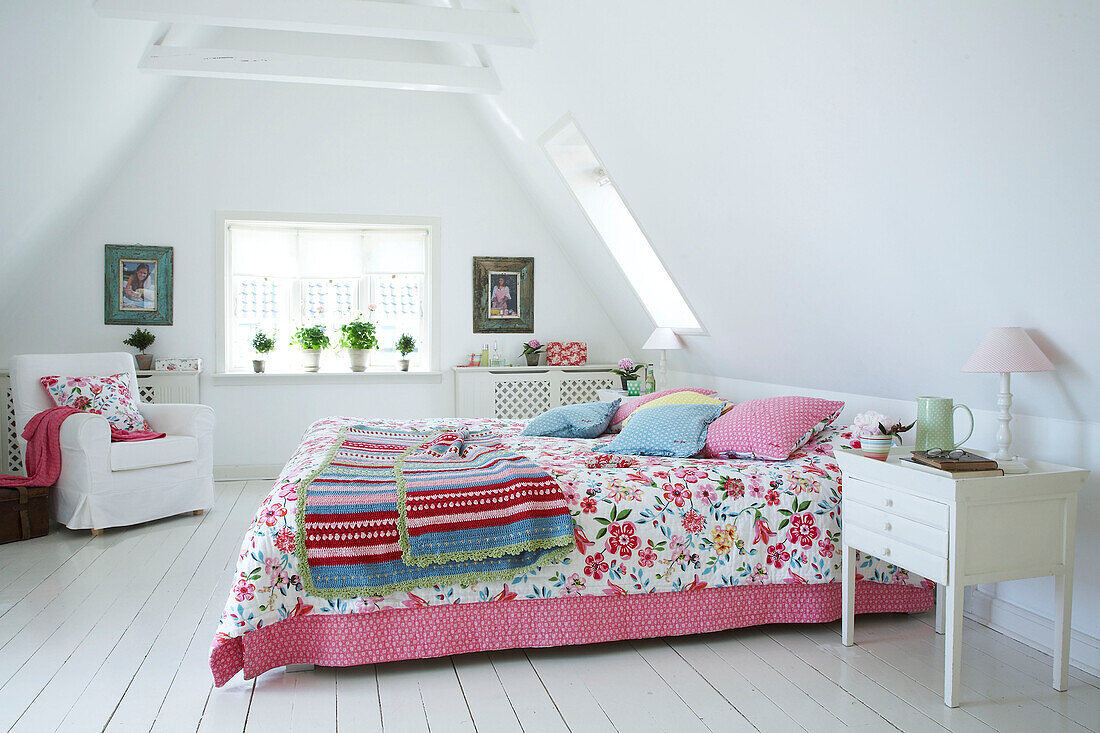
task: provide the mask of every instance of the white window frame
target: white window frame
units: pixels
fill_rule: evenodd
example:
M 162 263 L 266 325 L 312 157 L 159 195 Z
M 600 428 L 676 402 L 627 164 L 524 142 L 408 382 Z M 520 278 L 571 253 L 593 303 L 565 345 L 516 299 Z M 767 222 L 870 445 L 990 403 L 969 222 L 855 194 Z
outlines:
M 289 376 L 299 381 L 303 378 L 326 379 L 336 377 L 367 379 L 373 376 L 389 375 L 414 378 L 424 374 L 436 376 L 440 375 L 440 239 L 441 219 L 434 217 L 424 217 L 302 214 L 240 211 L 217 211 L 216 216 L 216 249 L 217 267 L 215 329 L 216 376 L 235 379 L 254 378 L 275 381 L 280 377 Z M 230 320 L 234 312 L 233 291 L 229 281 L 232 276 L 229 228 L 231 224 L 253 224 L 257 223 L 284 225 L 314 225 L 395 228 L 405 227 L 427 231 L 427 248 L 423 292 L 428 301 L 425 305 L 425 330 L 429 334 L 428 353 L 420 371 L 401 372 L 395 363 L 392 369 L 372 368 L 360 373 L 346 372 L 295 373 L 286 375 L 258 374 L 227 370 L 228 363 Z
M 552 167 L 562 181 L 596 235 L 603 243 L 616 267 L 633 291 L 654 326 L 670 326 L 676 333 L 690 335 L 709 335 L 702 321 L 687 297 L 686 291 L 676 279 L 656 249 L 637 216 L 604 164 L 590 140 L 572 114 L 566 114 L 539 137 L 539 144 Z M 572 125 L 597 163 L 595 167 L 606 180 L 601 185 L 609 184 L 614 190 L 665 274 L 683 302 L 687 311 L 698 325 L 694 327 L 661 323 L 650 308 L 644 293 L 639 290 L 623 268 L 611 246 L 605 241 L 602 233 L 561 168 L 551 149 L 560 133 Z

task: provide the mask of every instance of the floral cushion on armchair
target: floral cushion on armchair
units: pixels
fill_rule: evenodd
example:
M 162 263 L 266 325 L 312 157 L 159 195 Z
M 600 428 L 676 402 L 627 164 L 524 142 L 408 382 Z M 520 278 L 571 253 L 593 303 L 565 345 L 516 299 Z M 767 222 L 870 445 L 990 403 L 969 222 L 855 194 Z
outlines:
M 46 376 L 39 379 L 57 406 L 69 406 L 84 411 L 102 415 L 115 429 L 129 431 L 150 431 L 150 426 L 141 414 L 134 396 L 129 386 L 129 375 L 124 373 L 107 376 L 84 376 L 78 377 Z

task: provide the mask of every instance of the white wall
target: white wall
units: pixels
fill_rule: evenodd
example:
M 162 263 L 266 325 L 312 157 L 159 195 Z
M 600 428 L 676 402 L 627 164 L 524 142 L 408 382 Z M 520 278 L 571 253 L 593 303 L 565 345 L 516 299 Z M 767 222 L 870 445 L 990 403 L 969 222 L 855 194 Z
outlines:
M 0 149 L 0 252 L 5 276 L 17 280 L 28 276 L 34 252 L 68 230 L 86 205 L 129 152 L 126 144 L 148 127 L 160 107 L 179 84 L 172 78 L 139 73 L 135 63 L 157 30 L 154 23 L 103 20 L 97 17 L 89 0 L 45 0 L 41 2 L 0 2 Z M 0 309 L 13 307 L 9 288 L 0 288 Z
M 591 361 L 618 359 L 625 347 L 602 309 L 559 250 L 537 212 L 501 160 L 464 98 L 452 95 L 200 80 L 187 83 L 77 228 L 37 252 L 32 277 L 4 282 L 22 308 L 33 308 L 34 318 L 7 318 L 0 339 L 0 365 L 16 352 L 117 350 L 132 327 L 102 325 L 103 244 L 140 243 L 175 247 L 175 325 L 152 328 L 158 339 L 152 351 L 163 356 L 200 356 L 214 368 L 215 210 L 441 217 L 442 365 L 448 368 L 493 337 L 471 333 L 472 256 L 535 256 L 535 335 L 542 340 L 587 340 Z M 282 464 L 311 420 L 327 415 L 400 416 L 448 415 L 454 406 L 450 373 L 436 383 L 359 382 L 354 384 L 295 386 L 225 386 L 203 377 L 203 397 L 218 413 L 216 464 Z M 516 358 L 523 335 L 500 336 L 504 357 Z
M 669 356 L 674 367 L 729 377 L 898 398 L 930 393 L 947 393 L 977 406 L 995 407 L 995 390 L 959 368 L 990 326 L 1019 325 L 1036 329 L 1060 370 L 1019 392 L 1018 413 L 1100 421 L 1100 292 L 1093 284 L 1100 270 L 1096 212 L 1100 182 L 1100 5 L 1092 0 L 1053 0 L 1049 2 L 836 0 L 830 3 L 627 0 L 529 0 L 523 3 L 539 39 L 534 49 L 491 49 L 506 92 L 480 100 L 483 114 L 521 178 L 539 202 L 632 346 L 641 346 L 650 325 L 602 248 L 536 142 L 567 111 L 576 118 L 711 336 L 689 338 L 690 351 Z
M 1095 674 L 1100 673 L 1100 566 L 1095 560 L 1100 554 L 1100 524 L 1095 520 L 1100 512 L 1100 423 L 1017 415 L 1011 423 L 1014 436 L 1013 453 L 1063 464 L 1088 468 L 1093 472 L 1079 498 L 1071 650 L 1072 663 Z M 1050 652 L 1053 636 L 1054 579 L 1040 578 L 976 586 L 968 591 L 965 608 L 969 616 L 1020 639 L 1032 646 Z M 846 425 L 855 414 L 870 409 L 910 422 L 916 418 L 916 402 L 825 390 L 818 390 L 671 371 L 669 383 L 680 386 L 703 386 L 718 390 L 721 395 L 735 401 L 798 394 L 844 400 L 846 405 L 837 423 Z M 992 449 L 996 443 L 996 411 L 974 410 L 975 430 L 968 446 Z M 1005 527 L 1004 542 L 1006 552 L 1028 544 L 1028 527 Z M 956 435 L 962 438 L 969 423 L 964 414 L 956 414 Z M 1014 382 L 1014 388 L 1021 396 L 1032 386 L 1025 377 Z M 992 389 L 995 378 L 990 375 L 986 380 Z

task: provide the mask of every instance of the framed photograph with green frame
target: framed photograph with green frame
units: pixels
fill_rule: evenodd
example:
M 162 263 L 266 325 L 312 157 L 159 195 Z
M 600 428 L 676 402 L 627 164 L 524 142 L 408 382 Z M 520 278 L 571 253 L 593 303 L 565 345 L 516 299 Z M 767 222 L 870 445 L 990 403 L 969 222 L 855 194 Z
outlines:
M 534 277 L 534 259 L 530 257 L 513 258 L 495 257 L 473 257 L 473 332 L 478 333 L 534 333 L 533 297 Z
M 139 325 L 171 325 L 173 321 L 173 248 L 136 245 L 105 245 L 104 324 Z

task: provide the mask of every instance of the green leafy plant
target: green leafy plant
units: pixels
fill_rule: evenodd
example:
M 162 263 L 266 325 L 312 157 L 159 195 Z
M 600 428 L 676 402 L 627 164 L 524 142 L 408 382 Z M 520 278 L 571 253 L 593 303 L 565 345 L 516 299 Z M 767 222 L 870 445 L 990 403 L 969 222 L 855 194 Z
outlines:
M 155 341 L 156 336 L 147 329 L 137 328 L 122 342 L 127 345 L 139 350 L 142 355 Z
M 340 347 L 348 349 L 364 350 L 377 348 L 378 344 L 374 324 L 368 321 L 363 321 L 360 315 L 352 322 L 341 326 L 341 336 L 339 342 Z
M 324 325 L 314 325 L 316 326 L 301 327 L 296 330 L 291 340 L 291 344 L 296 345 L 305 350 L 324 349 L 329 347 L 330 343 L 329 336 L 326 334 Z
M 903 425 L 900 421 L 888 428 L 881 422 L 877 423 L 881 435 L 888 436 L 897 440 L 899 444 L 902 443 L 901 434 L 910 430 L 915 426 L 915 421 L 907 425 Z
M 275 349 L 276 343 L 274 338 L 262 332 L 258 332 L 254 337 L 252 341 L 252 346 L 257 353 L 262 355 L 270 352 Z
M 416 350 L 416 343 L 412 336 L 404 332 L 398 339 L 395 345 L 395 349 L 405 358 L 410 353 Z

